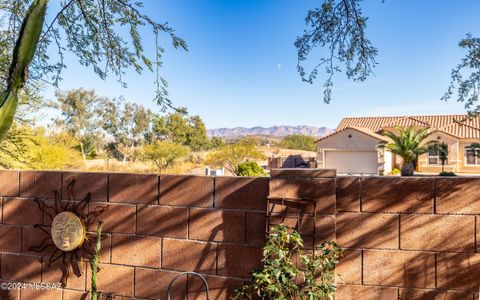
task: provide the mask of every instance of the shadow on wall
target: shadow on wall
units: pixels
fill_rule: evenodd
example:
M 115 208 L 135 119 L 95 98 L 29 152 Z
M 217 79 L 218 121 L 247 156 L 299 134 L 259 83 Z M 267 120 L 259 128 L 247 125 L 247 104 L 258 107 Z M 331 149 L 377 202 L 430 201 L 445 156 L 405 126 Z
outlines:
M 98 290 L 113 293 L 119 299 L 129 299 L 133 297 L 152 299 L 165 299 L 168 283 L 182 271 L 194 271 L 205 275 L 210 287 L 210 299 L 224 299 L 248 277 L 248 273 L 261 263 L 261 248 L 265 239 L 265 200 L 268 193 L 268 178 L 243 178 L 125 174 L 1 171 L 0 176 L 0 192 L 2 196 L 2 223 L 0 227 L 1 275 L 2 281 L 17 282 L 59 282 L 65 271 L 60 260 L 48 267 L 48 259 L 55 249 L 52 245 L 39 252 L 28 251 L 28 247 L 40 245 L 44 236 L 40 230 L 32 227 L 36 224 L 50 224 L 50 220 L 37 206 L 33 198 L 38 197 L 53 205 L 56 191 L 60 193 L 62 201 L 68 203 L 77 203 L 91 191 L 93 200 L 87 207 L 88 212 L 108 205 L 108 210 L 94 221 L 93 225 L 88 231 L 95 232 L 97 220 L 104 221 L 103 233 L 106 237 L 102 244 Z M 65 290 L 22 291 L 21 299 L 33 299 L 41 296 L 52 299 L 74 299 L 82 299 L 90 288 L 91 272 L 87 263 L 80 264 L 83 273 L 79 278 L 71 273 Z M 184 299 L 186 293 L 189 299 L 203 299 L 203 284 L 199 279 L 188 276 L 177 279 L 172 291 L 172 299 Z M 1 299 L 18 299 L 18 291 L 1 291 Z M 73 181 L 73 194 L 67 193 L 66 186 Z
M 348 249 L 337 270 L 337 282 L 344 285 L 339 285 L 336 299 L 356 299 L 360 298 L 377 299 L 464 299 L 474 299 L 474 292 L 478 292 L 480 280 L 480 255 L 476 243 L 478 239 L 476 214 L 480 213 L 480 178 L 393 178 L 371 177 L 366 178 L 341 177 L 337 179 L 337 201 L 336 232 L 337 242 Z
M 110 207 L 100 218 L 105 222 L 104 232 L 107 237 L 102 243 L 102 253 L 100 259 L 99 290 L 114 292 L 118 299 L 142 298 L 147 299 L 164 299 L 168 283 L 181 271 L 196 271 L 205 275 L 211 288 L 211 299 L 225 299 L 233 288 L 240 286 L 251 270 L 260 265 L 261 249 L 265 239 L 265 217 L 269 178 L 254 178 L 82 173 L 0 171 L 0 191 L 2 206 L 2 223 L 0 227 L 1 279 L 13 282 L 59 282 L 62 276 L 61 262 L 57 261 L 54 266 L 48 267 L 48 257 L 54 250 L 49 246 L 40 253 L 28 251 L 29 247 L 41 243 L 43 235 L 32 225 L 49 223 L 48 217 L 39 210 L 33 198 L 38 197 L 53 202 L 55 191 L 60 191 L 63 201 L 77 202 L 91 192 L 93 201 L 88 207 L 89 211 L 105 206 Z M 303 187 L 291 188 L 295 180 L 279 180 L 272 190 L 286 197 L 292 194 L 312 193 L 326 200 L 318 204 L 320 223 L 333 224 L 334 232 L 329 225 L 318 231 L 326 237 L 333 235 L 339 244 L 347 248 L 346 254 L 337 269 L 337 299 L 367 298 L 376 299 L 434 299 L 444 297 L 451 299 L 472 299 L 479 287 L 480 263 L 478 226 L 480 210 L 480 178 L 450 178 L 426 177 L 404 178 L 376 177 L 337 177 L 333 196 L 330 183 L 336 179 L 306 180 Z M 90 267 L 84 264 L 82 277 L 71 275 L 66 290 L 22 290 L 22 299 L 35 299 L 41 296 L 52 299 L 80 299 L 90 287 Z M 185 276 L 176 282 L 172 299 L 184 299 L 185 292 L 190 299 L 203 299 L 201 280 Z M 0 291 L 1 299 L 18 299 L 20 291 Z M 71 180 L 75 181 L 73 195 L 68 195 L 65 188 Z

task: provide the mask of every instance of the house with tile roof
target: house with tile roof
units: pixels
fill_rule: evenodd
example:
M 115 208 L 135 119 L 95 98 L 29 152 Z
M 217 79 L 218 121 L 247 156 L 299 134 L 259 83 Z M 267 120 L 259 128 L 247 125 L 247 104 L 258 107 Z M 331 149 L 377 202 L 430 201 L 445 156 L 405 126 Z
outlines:
M 378 148 L 379 143 L 388 142 L 388 138 L 382 135 L 382 131 L 387 130 L 395 132 L 398 128 L 408 127 L 427 128 L 431 133 L 426 142 L 433 141 L 429 152 L 419 157 L 416 171 L 428 173 L 439 173 L 442 168 L 437 144 L 444 142 L 448 145 L 449 156 L 445 166 L 445 171 L 450 171 L 458 173 L 480 173 L 480 151 L 471 147 L 472 143 L 480 143 L 480 116 L 472 117 L 465 115 L 433 115 L 429 116 L 405 116 L 383 117 L 352 117 L 344 118 L 333 133 L 317 140 L 317 163 L 319 168 L 335 168 L 339 174 L 388 174 L 395 168 L 401 168 L 401 158 L 389 152 Z

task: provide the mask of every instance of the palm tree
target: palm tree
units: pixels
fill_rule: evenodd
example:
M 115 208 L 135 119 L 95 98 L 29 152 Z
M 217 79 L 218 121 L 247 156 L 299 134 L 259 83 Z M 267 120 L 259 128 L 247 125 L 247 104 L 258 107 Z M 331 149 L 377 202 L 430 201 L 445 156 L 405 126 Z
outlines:
M 424 143 L 425 139 L 431 134 L 427 128 L 421 129 L 417 129 L 413 127 L 404 128 L 396 127 L 398 134 L 388 131 L 381 132 L 383 135 L 389 138 L 391 142 L 380 144 L 379 147 L 384 148 L 395 154 L 400 156 L 403 160 L 401 171 L 401 176 L 412 176 L 414 173 L 416 163 L 420 155 L 428 152 L 428 147 L 430 143 Z
M 442 143 L 438 145 L 439 153 L 439 158 L 441 162 L 442 168 L 442 172 L 444 172 L 444 168 L 446 163 L 448 159 L 448 153 L 449 155 L 448 146 L 445 142 L 442 142 Z

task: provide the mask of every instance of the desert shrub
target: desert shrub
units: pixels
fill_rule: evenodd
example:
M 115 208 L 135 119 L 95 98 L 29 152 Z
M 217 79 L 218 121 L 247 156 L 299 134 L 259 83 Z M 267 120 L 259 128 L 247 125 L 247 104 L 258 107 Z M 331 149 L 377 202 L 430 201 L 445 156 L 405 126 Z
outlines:
M 155 141 L 148 145 L 144 146 L 144 159 L 152 162 L 156 167 L 158 172 L 163 172 L 172 167 L 182 158 L 187 156 L 189 152 L 188 147 L 178 144 L 170 142 L 164 141 Z
M 391 175 L 395 175 L 400 173 L 400 170 L 398 168 L 394 168 L 390 173 Z
M 443 171 L 439 173 L 439 176 L 457 176 L 454 172 L 444 171 Z
M 267 174 L 266 172 L 257 162 L 253 161 L 248 161 L 243 163 L 242 163 L 237 166 L 237 171 L 236 175 L 239 176 L 244 176 L 255 177 L 266 176 Z
M 241 287 L 236 289 L 234 294 L 233 299 L 316 299 L 333 299 L 336 288 L 334 280 L 334 267 L 344 252 L 335 242 L 323 242 L 316 250 L 314 255 L 305 255 L 301 249 L 303 245 L 303 241 L 299 233 L 291 230 L 286 226 L 282 224 L 272 228 L 263 250 L 263 268 L 252 272 L 251 279 Z M 294 257 L 300 257 L 300 264 L 294 263 Z

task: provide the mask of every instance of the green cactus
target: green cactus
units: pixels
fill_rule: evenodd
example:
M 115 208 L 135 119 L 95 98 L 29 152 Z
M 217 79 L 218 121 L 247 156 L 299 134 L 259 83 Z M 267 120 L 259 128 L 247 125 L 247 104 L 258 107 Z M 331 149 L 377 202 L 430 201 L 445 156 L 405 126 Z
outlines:
M 18 101 L 18 94 L 23 87 L 28 77 L 28 68 L 35 54 L 41 34 L 46 12 L 47 6 L 49 0 L 34 0 L 30 6 L 22 24 L 14 50 L 8 76 L 6 90 L 0 92 L 0 141 L 5 137 L 12 124 L 17 107 Z
M 93 258 L 92 263 L 92 275 L 91 288 L 92 286 L 91 293 L 92 297 L 90 298 L 93 300 L 97 300 L 98 298 L 97 283 L 98 261 L 100 253 L 102 236 L 102 222 L 98 222 L 97 233 L 97 240 L 95 246 Z

